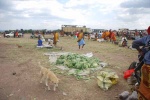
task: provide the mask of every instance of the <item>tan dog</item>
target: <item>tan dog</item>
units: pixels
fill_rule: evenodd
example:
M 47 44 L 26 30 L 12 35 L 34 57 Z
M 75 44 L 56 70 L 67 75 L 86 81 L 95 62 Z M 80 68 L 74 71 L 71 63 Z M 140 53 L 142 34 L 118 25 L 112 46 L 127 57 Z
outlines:
M 40 65 L 41 69 L 40 73 L 41 77 L 40 83 L 42 83 L 45 79 L 45 85 L 48 86 L 48 90 L 50 90 L 49 82 L 50 84 L 50 82 L 54 84 L 54 86 L 53 90 L 56 91 L 56 87 L 58 87 L 58 84 L 60 79 L 58 79 L 56 75 L 51 71 L 46 68 L 45 68 Z

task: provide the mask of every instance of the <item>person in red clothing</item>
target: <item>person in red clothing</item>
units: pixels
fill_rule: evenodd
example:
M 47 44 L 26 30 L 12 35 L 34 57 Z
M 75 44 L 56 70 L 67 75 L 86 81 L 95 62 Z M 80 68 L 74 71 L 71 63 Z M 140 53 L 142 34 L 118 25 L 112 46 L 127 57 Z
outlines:
M 78 36 L 78 32 L 79 34 L 78 30 L 76 33 L 75 31 L 75 38 L 79 37 Z
M 77 38 L 79 37 L 79 31 L 76 32 Z
M 110 35 L 110 40 L 113 44 L 116 40 L 116 36 L 114 32 L 115 31 L 109 31 L 111 32 Z
M 18 30 L 16 30 L 15 36 L 18 37 Z

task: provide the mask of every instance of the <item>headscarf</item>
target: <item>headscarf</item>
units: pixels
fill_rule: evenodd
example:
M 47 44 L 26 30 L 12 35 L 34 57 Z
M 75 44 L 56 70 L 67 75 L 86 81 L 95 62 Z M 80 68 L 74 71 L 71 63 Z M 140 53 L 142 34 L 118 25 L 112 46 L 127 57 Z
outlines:
M 148 35 L 150 35 L 150 25 L 147 30 Z

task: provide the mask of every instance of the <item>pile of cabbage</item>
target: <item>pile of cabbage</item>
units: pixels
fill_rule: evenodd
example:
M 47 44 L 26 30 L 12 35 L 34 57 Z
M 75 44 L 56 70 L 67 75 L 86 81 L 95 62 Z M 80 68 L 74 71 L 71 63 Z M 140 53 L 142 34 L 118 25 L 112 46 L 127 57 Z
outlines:
M 75 54 L 70 53 L 70 54 L 65 55 L 61 55 L 61 56 L 57 58 L 56 63 L 56 65 L 62 65 L 66 66 L 70 68 L 73 68 L 82 70 L 90 68 L 95 68 L 99 66 L 100 60 L 99 59 L 94 57 L 90 57 L 90 58 L 83 55 Z

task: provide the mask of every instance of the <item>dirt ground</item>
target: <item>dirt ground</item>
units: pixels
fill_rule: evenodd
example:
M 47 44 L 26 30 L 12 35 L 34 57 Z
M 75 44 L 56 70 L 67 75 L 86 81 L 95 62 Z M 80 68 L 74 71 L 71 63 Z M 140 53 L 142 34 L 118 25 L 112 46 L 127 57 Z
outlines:
M 118 83 L 110 88 L 109 90 L 105 91 L 98 87 L 97 83 L 97 79 L 95 78 L 88 80 L 78 80 L 73 76 L 59 74 L 55 73 L 61 80 L 59 86 L 55 92 L 52 90 L 48 91 L 45 85 L 39 83 L 40 79 L 39 74 L 40 69 L 39 68 L 38 61 L 41 61 L 43 66 L 50 68 L 51 66 L 48 60 L 48 56 L 44 56 L 43 53 L 56 51 L 56 49 L 37 49 L 35 46 L 37 42 L 37 39 L 30 39 L 30 35 L 26 35 L 22 38 L 5 38 L 1 37 L 0 40 L 0 100 L 119 100 L 115 97 L 122 92 L 126 90 L 130 91 L 130 87 L 126 81 L 123 77 L 123 72 L 127 69 L 131 62 L 137 60 L 137 52 L 133 50 L 115 45 L 109 42 L 105 43 L 99 43 L 95 41 L 91 41 L 85 40 L 86 44 L 83 50 L 78 50 L 77 41 L 71 37 L 61 37 L 59 43 L 58 41 L 58 46 L 63 48 L 63 51 L 70 52 L 79 53 L 83 54 L 84 53 L 93 52 L 94 56 L 98 57 L 101 60 L 108 63 L 111 65 L 108 69 L 116 72 L 119 77 Z M 18 48 L 17 44 L 22 45 L 22 48 Z

